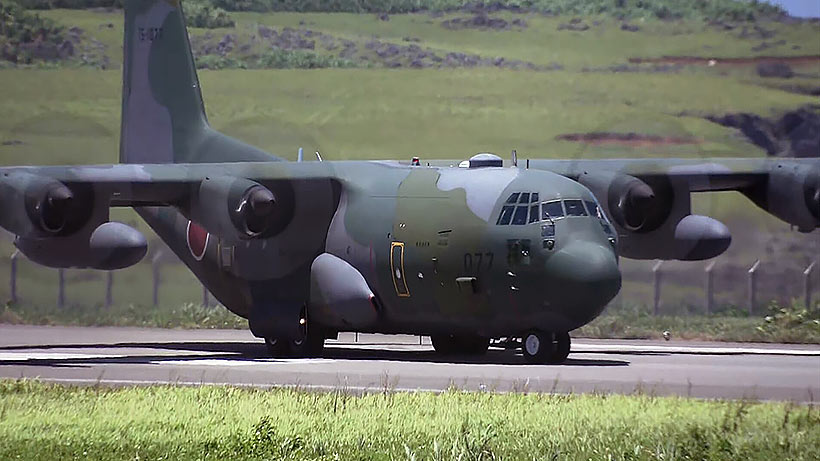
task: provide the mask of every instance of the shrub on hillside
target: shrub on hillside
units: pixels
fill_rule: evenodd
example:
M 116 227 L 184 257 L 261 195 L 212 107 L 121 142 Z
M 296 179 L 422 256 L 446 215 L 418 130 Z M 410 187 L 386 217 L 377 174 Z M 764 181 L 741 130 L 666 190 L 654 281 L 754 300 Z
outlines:
M 213 6 L 210 2 L 189 2 L 185 3 L 185 16 L 187 24 L 191 27 L 204 28 L 216 28 L 235 27 L 235 22 L 225 10 L 221 8 Z
M 389 13 L 403 13 L 421 11 L 449 11 L 468 8 L 527 10 L 564 15 L 589 15 L 606 14 L 622 19 L 648 17 L 663 19 L 695 19 L 737 21 L 752 21 L 762 17 L 778 17 L 786 14 L 779 6 L 756 0 L 199 0 L 195 3 L 189 0 L 185 2 L 186 9 L 191 10 L 192 4 L 203 3 L 228 11 L 254 11 L 258 12 L 281 11 L 312 12 Z M 27 9 L 66 8 L 121 7 L 123 0 L 20 0 Z
M 18 4 L 14 2 L 2 2 L 0 6 L 0 59 L 17 63 L 28 63 L 38 60 L 57 59 L 67 53 L 73 53 L 73 48 L 65 46 L 62 27 L 58 26 L 51 20 L 26 11 Z
M 265 51 L 262 55 L 251 55 L 238 57 L 209 54 L 195 57 L 197 68 L 204 69 L 289 69 L 341 68 L 358 67 L 354 61 L 331 56 L 327 56 L 300 50 L 286 50 L 276 48 Z
M 528 10 L 564 15 L 588 15 L 607 14 L 620 18 L 654 17 L 661 19 L 699 19 L 741 21 L 754 20 L 761 17 L 777 17 L 786 14 L 780 7 L 752 0 L 306 0 L 212 0 L 215 5 L 230 11 L 257 11 L 338 12 L 365 13 L 403 13 L 419 11 L 449 11 L 467 7 L 474 8 Z

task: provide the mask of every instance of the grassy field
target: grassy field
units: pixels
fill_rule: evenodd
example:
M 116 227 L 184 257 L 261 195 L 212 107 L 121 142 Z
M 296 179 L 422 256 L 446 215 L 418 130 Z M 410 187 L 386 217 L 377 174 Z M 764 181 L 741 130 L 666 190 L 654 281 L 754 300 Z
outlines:
M 557 29 L 572 18 L 502 12 L 490 16 L 506 20 L 523 19 L 527 26 L 500 30 L 446 29 L 441 22 L 470 15 L 464 11 L 444 14 L 390 14 L 388 22 L 370 14 L 324 13 L 230 13 L 238 25 L 232 29 L 192 30 L 193 37 L 236 35 L 240 41 L 257 33 L 260 26 L 311 30 L 354 42 L 361 51 L 372 40 L 401 45 L 411 43 L 443 53 L 455 52 L 528 61 L 540 66 L 559 65 L 562 70 L 538 71 L 501 69 L 490 67 L 434 69 L 387 68 L 200 71 L 209 119 L 216 128 L 282 157 L 295 159 L 297 149 L 320 150 L 325 159 L 442 158 L 463 159 L 479 151 L 494 151 L 504 156 L 516 148 L 521 158 L 548 158 L 763 156 L 765 152 L 732 130 L 704 120 L 702 115 L 744 111 L 769 116 L 817 102 L 817 97 L 783 91 L 772 86 L 783 84 L 820 85 L 820 67 L 816 64 L 794 68 L 798 76 L 787 80 L 759 78 L 751 66 L 686 67 L 658 73 L 649 67 L 615 73 L 609 67 L 626 64 L 629 58 L 686 55 L 714 57 L 820 55 L 820 24 L 761 21 L 728 29 L 693 20 L 670 21 L 629 19 L 640 31 L 621 31 L 620 22 L 600 15 L 579 18 L 591 28 L 583 33 Z M 1 165 L 105 163 L 117 162 L 120 105 L 122 13 L 115 11 L 52 10 L 39 12 L 68 28 L 76 26 L 84 31 L 77 58 L 90 47 L 110 57 L 108 70 L 71 64 L 63 67 L 0 69 L 0 159 Z M 67 271 L 67 313 L 55 312 L 57 272 L 20 260 L 18 289 L 21 299 L 19 319 L 40 323 L 65 322 L 77 314 L 77 323 L 117 323 L 120 314 L 132 324 L 189 326 L 201 314 L 185 305 L 202 300 L 201 286 L 185 268 L 173 263 L 162 267 L 161 309 L 151 308 L 151 259 L 162 246 L 153 245 L 146 261 L 115 275 L 115 313 L 102 311 L 105 274 L 88 271 Z M 820 248 L 816 235 L 799 235 L 734 192 L 693 196 L 693 211 L 727 221 L 736 241 L 716 267 L 725 277 L 717 282 L 717 305 L 741 307 L 746 281 L 738 278 L 757 258 L 764 261 L 761 285 L 769 297 L 787 302 L 801 293 L 800 273 Z M 702 276 L 702 264 L 669 262 L 663 312 L 670 315 L 702 311 Z M 557 135 L 595 131 L 633 132 L 698 139 L 694 144 L 632 148 L 614 145 L 600 146 L 557 140 Z M 623 304 L 645 306 L 652 302 L 650 262 L 624 261 Z M 10 240 L 0 235 L 0 302 L 8 299 Z M 114 210 L 111 218 L 131 223 L 151 237 L 148 228 L 129 210 Z M 227 325 L 234 319 L 222 310 L 202 326 Z M 741 319 L 743 334 L 764 316 L 765 308 L 753 319 Z M 657 324 L 649 323 L 640 331 L 655 332 Z M 762 39 L 754 25 L 773 35 Z M 317 45 L 317 54 L 330 52 Z
M 658 460 L 814 460 L 820 443 L 820 414 L 815 407 L 776 403 L 702 401 L 683 398 L 660 398 L 649 395 L 634 396 L 465 393 L 453 390 L 440 394 L 379 392 L 358 397 L 343 391 L 320 393 L 286 389 L 269 391 L 218 387 L 187 388 L 161 387 L 113 389 L 61 387 L 26 381 L 0 381 L 0 459 L 144 459 L 423 460 L 576 460 L 599 459 Z

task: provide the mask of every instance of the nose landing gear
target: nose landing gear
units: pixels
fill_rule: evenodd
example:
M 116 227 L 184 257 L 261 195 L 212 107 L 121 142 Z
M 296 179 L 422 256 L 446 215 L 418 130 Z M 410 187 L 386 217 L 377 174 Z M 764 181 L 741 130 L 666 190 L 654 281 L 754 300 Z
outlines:
M 534 330 L 527 333 L 523 336 L 521 346 L 524 358 L 528 363 L 539 364 L 556 364 L 563 363 L 569 355 L 571 344 L 570 335 L 566 332 L 550 332 Z

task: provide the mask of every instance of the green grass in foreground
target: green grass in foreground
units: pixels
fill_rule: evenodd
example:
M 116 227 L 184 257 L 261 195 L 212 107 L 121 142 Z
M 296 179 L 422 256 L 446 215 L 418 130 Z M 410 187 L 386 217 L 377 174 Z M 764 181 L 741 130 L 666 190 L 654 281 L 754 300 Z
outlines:
M 815 407 L 776 403 L 703 401 L 683 398 L 660 398 L 647 395 L 628 396 L 470 393 L 452 390 L 441 394 L 386 392 L 356 396 L 344 391 L 321 393 L 286 389 L 261 390 L 220 387 L 151 387 L 118 389 L 64 387 L 27 381 L 0 381 L 0 459 L 185 459 L 448 460 L 576 460 L 599 459 L 659 460 L 815 460 L 820 442 L 820 414 Z

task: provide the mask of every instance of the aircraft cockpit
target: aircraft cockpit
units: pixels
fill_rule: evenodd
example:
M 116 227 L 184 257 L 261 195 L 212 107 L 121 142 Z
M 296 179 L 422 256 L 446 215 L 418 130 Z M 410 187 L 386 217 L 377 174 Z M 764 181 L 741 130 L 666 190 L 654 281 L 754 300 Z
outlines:
M 614 246 L 616 242 L 616 235 L 611 224 L 596 201 L 571 198 L 541 201 L 539 192 L 513 192 L 507 199 L 498 216 L 496 224 L 501 226 L 512 225 L 516 226 L 534 224 L 541 224 L 541 230 L 542 244 L 545 249 L 552 250 L 555 245 L 555 225 L 557 221 L 567 218 L 592 217 L 599 221 L 610 242 Z

